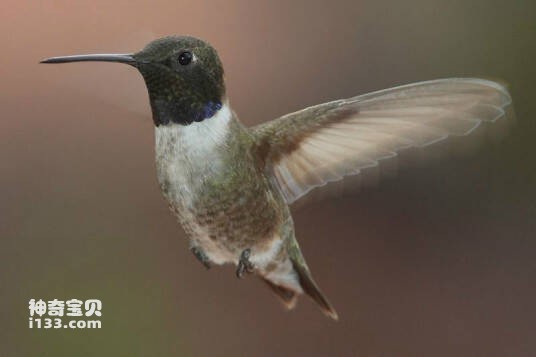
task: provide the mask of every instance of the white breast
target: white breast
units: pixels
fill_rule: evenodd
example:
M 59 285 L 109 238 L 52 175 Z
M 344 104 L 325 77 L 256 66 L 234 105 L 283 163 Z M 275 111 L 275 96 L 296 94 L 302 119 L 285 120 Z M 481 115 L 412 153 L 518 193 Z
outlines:
M 226 245 L 227 237 L 220 237 L 216 240 L 210 238 L 208 227 L 202 226 L 197 216 L 198 211 L 194 206 L 202 195 L 203 186 L 206 179 L 223 174 L 230 168 L 225 167 L 224 156 L 229 150 L 225 147 L 229 141 L 230 127 L 233 115 L 228 105 L 224 105 L 214 117 L 185 126 L 178 124 L 161 125 L 155 128 L 156 148 L 156 162 L 158 179 L 164 195 L 178 216 L 195 246 L 200 247 L 213 263 L 219 264 L 231 262 L 236 263 L 239 254 L 235 251 L 236 247 L 230 248 Z M 258 267 L 262 269 L 271 262 L 281 249 L 283 240 L 275 238 L 270 245 L 262 250 L 255 249 L 255 253 L 250 259 Z
M 229 124 L 232 117 L 228 105 L 224 105 L 214 117 L 210 118 L 184 126 L 179 124 L 162 125 L 155 128 L 156 154 L 157 175 L 161 186 L 167 188 L 165 193 L 171 204 L 189 206 L 195 194 L 196 189 L 204 177 L 208 176 L 221 169 L 222 162 L 221 157 L 222 149 L 226 142 Z
M 222 157 L 229 133 L 229 124 L 233 117 L 228 105 L 224 105 L 214 117 L 210 118 L 184 126 L 179 124 L 162 125 L 155 128 L 156 156 L 157 176 L 164 195 L 178 215 L 182 224 L 188 224 L 192 238 L 202 245 L 204 250 L 214 263 L 219 264 L 227 262 L 235 257 L 230 256 L 212 241 L 208 237 L 207 229 L 196 224 L 193 214 L 193 205 L 204 179 L 216 174 L 224 168 Z

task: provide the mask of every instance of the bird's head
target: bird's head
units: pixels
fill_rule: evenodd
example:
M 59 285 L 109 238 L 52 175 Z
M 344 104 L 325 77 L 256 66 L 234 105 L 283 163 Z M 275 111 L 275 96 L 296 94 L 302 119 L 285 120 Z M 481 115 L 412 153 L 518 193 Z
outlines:
M 140 51 L 133 54 L 103 54 L 54 57 L 42 61 L 42 63 L 62 63 L 84 61 L 103 61 L 124 63 L 133 66 L 139 70 L 145 81 L 148 91 L 155 125 L 166 125 L 173 123 L 185 125 L 211 118 L 222 106 L 225 96 L 225 88 L 223 76 L 223 68 L 217 53 L 214 48 L 207 43 L 196 38 L 184 36 L 170 36 L 153 41 Z

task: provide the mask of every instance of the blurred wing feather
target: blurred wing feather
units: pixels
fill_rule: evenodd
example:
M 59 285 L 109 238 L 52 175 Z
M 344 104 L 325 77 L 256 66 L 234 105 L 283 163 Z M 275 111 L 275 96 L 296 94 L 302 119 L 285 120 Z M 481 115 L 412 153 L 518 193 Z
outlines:
M 257 152 L 265 166 L 272 169 L 287 202 L 292 203 L 314 188 L 341 179 L 345 176 L 359 174 L 361 169 L 378 165 L 379 160 L 395 156 L 399 150 L 411 147 L 423 147 L 443 140 L 452 135 L 460 136 L 469 134 L 484 121 L 492 122 L 504 116 L 511 99 L 506 89 L 496 82 L 471 78 L 454 78 L 421 82 L 370 93 L 345 100 L 339 100 L 307 108 L 255 127 L 251 130 L 258 141 Z

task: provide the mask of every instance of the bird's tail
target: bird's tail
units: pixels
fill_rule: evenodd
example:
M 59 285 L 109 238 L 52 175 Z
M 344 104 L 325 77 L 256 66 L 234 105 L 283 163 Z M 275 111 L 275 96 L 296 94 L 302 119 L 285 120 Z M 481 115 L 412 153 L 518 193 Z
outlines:
M 323 313 L 334 320 L 338 320 L 338 314 L 334 308 L 327 299 L 313 279 L 311 274 L 309 270 L 305 264 L 301 264 L 297 262 L 292 261 L 294 269 L 298 275 L 300 285 L 305 293 L 311 297 L 319 306 Z
M 304 292 L 312 298 L 319 306 L 323 313 L 334 320 L 338 320 L 338 314 L 321 291 L 312 276 L 307 266 L 295 239 L 291 239 L 288 246 L 288 257 L 286 261 L 280 265 L 278 269 L 262 277 L 262 279 L 281 300 L 288 309 L 292 309 L 295 305 L 299 295 Z
M 276 295 L 281 301 L 284 305 L 289 310 L 294 308 L 297 302 L 298 292 L 295 290 L 282 285 L 279 285 L 264 277 L 260 277 Z

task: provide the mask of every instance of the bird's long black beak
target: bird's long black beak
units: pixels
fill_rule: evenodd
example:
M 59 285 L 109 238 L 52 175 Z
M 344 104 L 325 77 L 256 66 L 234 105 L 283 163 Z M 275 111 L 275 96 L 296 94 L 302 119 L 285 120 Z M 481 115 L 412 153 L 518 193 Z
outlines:
M 86 55 L 78 55 L 57 57 L 53 57 L 42 60 L 40 63 L 63 63 L 76 62 L 89 61 L 110 62 L 114 62 L 123 63 L 131 65 L 135 65 L 137 62 L 132 54 L 90 54 Z

